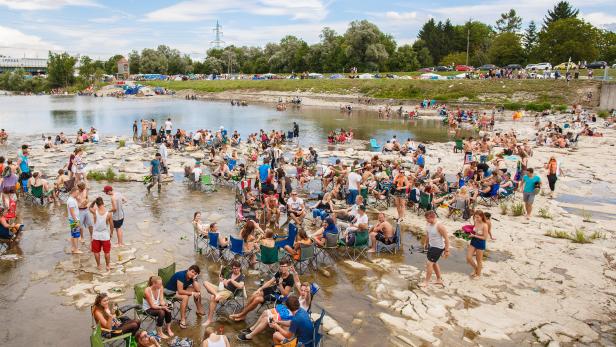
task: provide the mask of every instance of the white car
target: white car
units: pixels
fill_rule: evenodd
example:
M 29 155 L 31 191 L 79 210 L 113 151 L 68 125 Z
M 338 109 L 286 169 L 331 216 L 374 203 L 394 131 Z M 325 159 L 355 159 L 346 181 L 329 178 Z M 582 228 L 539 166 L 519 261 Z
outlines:
M 546 70 L 546 69 L 550 70 L 552 69 L 552 65 L 549 63 L 539 63 L 534 65 L 535 69 L 540 70 Z
M 531 70 L 535 68 L 536 68 L 536 64 L 529 64 L 524 68 L 527 70 Z

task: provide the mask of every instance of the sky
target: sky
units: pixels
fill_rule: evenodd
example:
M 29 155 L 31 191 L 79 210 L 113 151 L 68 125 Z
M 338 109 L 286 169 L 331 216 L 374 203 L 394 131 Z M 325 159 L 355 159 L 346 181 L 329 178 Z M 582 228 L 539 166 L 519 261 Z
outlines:
M 422 24 L 430 18 L 441 20 L 451 19 L 454 24 L 461 24 L 470 18 L 494 25 L 500 14 L 513 7 L 523 19 L 525 27 L 531 20 L 540 22 L 557 0 L 519 0 L 514 2 L 498 0 L 435 0 L 431 2 L 400 0 L 159 0 L 0 0 L 0 55 L 16 57 L 46 57 L 49 50 L 62 51 L 104 59 L 116 54 L 126 54 L 134 49 L 153 48 L 161 44 L 176 48 L 195 59 L 203 59 L 214 38 L 213 28 L 218 20 L 222 26 L 224 44 L 262 46 L 269 42 L 276 42 L 286 35 L 296 35 L 311 44 L 319 41 L 319 32 L 327 26 L 343 34 L 351 21 L 366 19 L 378 25 L 381 30 L 392 35 L 399 44 L 413 43 Z M 575 0 L 569 2 L 580 11 L 581 17 L 596 26 L 616 31 L 616 0 Z

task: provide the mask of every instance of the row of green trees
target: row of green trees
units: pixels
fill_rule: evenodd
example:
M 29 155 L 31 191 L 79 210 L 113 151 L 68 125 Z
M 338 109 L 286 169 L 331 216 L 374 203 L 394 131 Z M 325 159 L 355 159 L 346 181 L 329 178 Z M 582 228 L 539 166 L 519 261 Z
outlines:
M 411 45 L 398 45 L 391 35 L 382 32 L 376 25 L 365 20 L 351 22 L 345 33 L 341 35 L 327 26 L 321 31 L 319 43 L 309 45 L 303 40 L 294 36 L 286 36 L 277 43 L 269 43 L 263 47 L 229 46 L 222 49 L 209 49 L 205 61 L 194 61 L 179 51 L 164 45 L 132 52 L 128 56 L 131 73 L 189 74 L 194 73 L 208 74 L 229 72 L 251 74 L 255 73 L 280 72 L 284 73 L 310 71 L 327 72 L 348 72 L 354 66 L 360 71 L 412 71 L 422 67 L 441 65 L 470 64 L 476 66 L 488 63 L 499 65 L 535 63 L 544 61 L 559 64 L 571 58 L 574 62 L 600 59 L 612 63 L 616 61 L 616 33 L 596 28 L 578 17 L 578 11 L 565 1 L 561 1 L 548 11 L 540 28 L 532 20 L 524 30 L 521 19 L 514 9 L 502 14 L 492 26 L 475 20 L 454 26 L 450 20 L 436 22 L 433 18 L 428 20 L 420 30 L 416 41 Z M 33 91 L 45 87 L 51 88 L 72 86 L 85 87 L 100 79 L 103 74 L 116 74 L 117 62 L 122 56 L 117 54 L 106 61 L 94 60 L 86 56 L 79 57 L 79 76 L 74 78 L 74 69 L 78 59 L 66 54 L 49 53 L 48 78 L 46 82 L 19 79 L 21 71 L 0 75 L 0 89 Z

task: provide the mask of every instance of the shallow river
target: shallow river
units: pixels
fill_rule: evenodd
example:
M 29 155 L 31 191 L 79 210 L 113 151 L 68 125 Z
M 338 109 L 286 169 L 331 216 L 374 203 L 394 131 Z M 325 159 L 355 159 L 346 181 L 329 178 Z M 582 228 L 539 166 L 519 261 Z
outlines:
M 284 112 L 277 112 L 274 107 L 261 104 L 243 107 L 231 106 L 229 102 L 213 101 L 193 101 L 180 99 L 162 98 L 117 99 L 112 97 L 98 98 L 86 96 L 2 96 L 0 100 L 0 124 L 9 132 L 25 134 L 39 134 L 54 135 L 61 131 L 72 134 L 80 128 L 87 129 L 92 126 L 99 130 L 100 135 L 132 135 L 132 121 L 144 118 L 156 120 L 159 127 L 168 118 L 172 119 L 175 128 L 185 129 L 189 132 L 198 129 L 216 129 L 222 125 L 228 129 L 237 129 L 244 138 L 251 132 L 256 132 L 260 129 L 269 130 L 291 130 L 294 122 L 298 122 L 302 136 L 303 145 L 310 145 L 324 142 L 330 130 L 352 128 L 357 139 L 369 140 L 375 138 L 381 143 L 394 135 L 403 140 L 410 137 L 418 141 L 434 141 L 438 142 L 447 140 L 447 129 L 437 120 L 420 119 L 412 121 L 406 120 L 380 120 L 375 112 L 354 111 L 350 114 L 333 109 L 305 107 L 300 109 L 290 108 Z

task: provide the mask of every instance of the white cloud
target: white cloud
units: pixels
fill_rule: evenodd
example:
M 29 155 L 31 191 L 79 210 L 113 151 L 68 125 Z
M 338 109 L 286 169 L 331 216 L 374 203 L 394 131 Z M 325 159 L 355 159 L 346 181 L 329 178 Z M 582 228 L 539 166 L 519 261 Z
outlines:
M 5 6 L 10 9 L 17 10 L 26 10 L 30 11 L 39 10 L 46 10 L 57 9 L 66 6 L 100 6 L 98 3 L 92 0 L 0 0 L 0 6 Z
M 411 21 L 417 19 L 417 12 L 403 12 L 389 11 L 384 14 L 385 18 L 396 21 Z
M 246 13 L 255 15 L 276 16 L 286 16 L 293 19 L 312 20 L 321 20 L 325 18 L 328 12 L 326 4 L 321 0 L 246 0 L 242 1 L 238 0 L 201 0 L 197 1 L 184 1 L 173 5 L 150 12 L 145 15 L 145 21 L 166 22 L 184 22 L 197 21 L 205 19 L 212 19 L 222 13 Z
M 26 34 L 16 29 L 0 26 L 0 42 L 2 43 L 0 46 L 0 54 L 8 56 L 18 57 L 26 55 L 32 57 L 46 57 L 49 50 L 56 51 L 61 49 L 60 46 L 43 41 L 40 37 L 32 35 Z
M 592 12 L 594 13 L 583 14 L 582 17 L 583 19 L 596 26 L 608 29 L 613 29 L 616 25 L 616 15 L 613 15 L 602 12 Z

